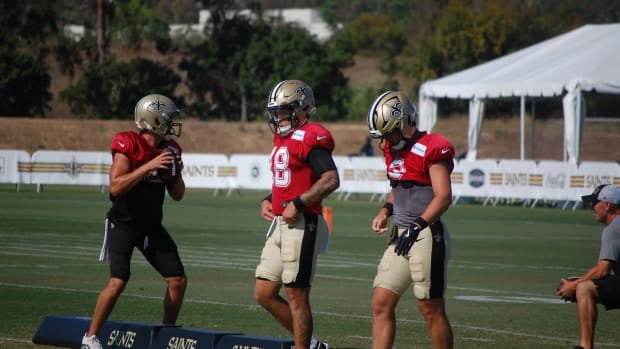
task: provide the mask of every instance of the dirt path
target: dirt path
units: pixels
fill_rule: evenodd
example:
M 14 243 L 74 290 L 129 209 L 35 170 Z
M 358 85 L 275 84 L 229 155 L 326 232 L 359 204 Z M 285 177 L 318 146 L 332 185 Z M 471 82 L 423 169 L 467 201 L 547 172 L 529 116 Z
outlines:
M 21 149 L 32 153 L 39 149 L 56 150 L 107 150 L 111 139 L 116 132 L 134 128 L 132 121 L 14 118 L 0 117 L 0 149 Z M 205 122 L 186 118 L 183 122 L 183 132 L 180 142 L 185 152 L 222 153 L 229 155 L 235 153 L 267 153 L 271 150 L 272 134 L 265 122 L 250 123 L 243 126 L 237 123 L 219 122 Z M 478 158 L 507 158 L 518 159 L 520 155 L 520 130 L 518 118 L 484 120 Z M 620 161 L 620 147 L 617 146 L 620 139 L 620 125 L 586 124 L 582 144 L 582 161 Z M 535 129 L 535 159 L 562 160 L 563 148 L 562 136 L 564 131 L 562 120 L 537 121 Z M 362 122 L 354 124 L 350 123 L 325 123 L 334 136 L 336 143 L 335 155 L 346 155 L 358 152 L 366 139 L 367 126 Z M 452 117 L 440 119 L 434 131 L 444 134 L 452 141 L 458 155 L 467 149 L 467 117 Z M 525 158 L 531 158 L 530 125 L 526 124 L 526 143 Z

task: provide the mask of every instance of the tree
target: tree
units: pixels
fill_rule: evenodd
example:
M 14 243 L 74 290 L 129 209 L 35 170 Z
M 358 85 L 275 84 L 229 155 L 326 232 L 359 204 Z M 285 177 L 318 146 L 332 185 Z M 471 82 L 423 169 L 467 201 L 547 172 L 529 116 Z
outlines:
M 6 47 L 0 47 L 0 85 L 0 96 L 3 96 L 3 115 L 12 116 L 25 116 L 44 115 L 48 103 L 52 97 L 48 90 L 50 85 L 51 78 L 47 71 L 46 66 L 32 56 L 21 53 L 13 49 Z
M 405 25 L 400 25 L 391 20 L 388 16 L 382 15 L 375 15 L 368 13 L 364 13 L 353 21 L 347 24 L 335 38 L 335 45 L 344 45 L 356 53 L 367 56 L 386 58 L 395 56 L 401 53 L 408 41 Z
M 170 68 L 149 60 L 141 58 L 134 59 L 129 62 L 116 62 L 109 58 L 102 64 L 92 63 L 85 72 L 83 77 L 75 84 L 62 91 L 60 97 L 71 106 L 71 111 L 79 115 L 108 119 L 133 119 L 133 110 L 136 102 L 146 94 L 157 93 L 173 97 L 175 88 L 181 80 Z M 184 102 L 181 98 L 173 98 L 178 105 L 182 106 Z
M 333 28 L 337 28 L 339 22 L 347 23 L 355 20 L 364 13 L 369 13 L 375 15 L 380 15 L 388 17 L 395 23 L 402 24 L 411 22 L 412 14 L 416 5 L 413 1 L 407 0 L 393 0 L 389 1 L 381 0 L 352 0 L 348 1 L 330 0 L 325 0 L 320 8 L 321 14 L 325 21 L 329 23 Z
M 303 79 L 312 86 L 318 101 L 325 106 L 320 114 L 323 118 L 342 119 L 346 117 L 345 101 L 347 100 L 346 80 L 340 71 L 341 66 L 352 60 L 341 54 L 330 55 L 329 47 L 320 43 L 303 29 L 287 24 L 277 24 L 269 25 L 260 19 L 260 13 L 252 20 L 215 4 L 211 9 L 211 17 L 207 31 L 208 39 L 198 44 L 188 44 L 180 69 L 187 72 L 187 84 L 191 92 L 191 98 L 196 99 L 194 105 L 196 112 L 204 118 L 221 118 L 229 120 L 239 120 L 242 105 L 246 105 L 248 112 L 248 120 L 256 120 L 263 115 L 266 95 L 276 82 L 286 79 Z
M 3 114 L 13 116 L 24 116 L 45 115 L 45 111 L 49 109 L 48 104 L 52 97 L 49 91 L 51 79 L 43 60 L 49 50 L 44 41 L 49 36 L 57 32 L 54 9 L 49 2 L 41 3 L 31 1 L 7 2 L 0 2 L 0 22 L 4 24 L 0 34 L 0 94 L 4 98 Z
M 115 40 L 132 49 L 138 51 L 145 40 L 156 42 L 156 47 L 160 53 L 165 53 L 171 48 L 171 40 L 169 34 L 169 26 L 162 16 L 158 15 L 154 7 L 158 1 L 152 0 L 147 1 L 141 0 L 117 0 L 111 18 L 111 26 L 110 30 Z
M 178 68 L 187 72 L 186 83 L 190 91 L 190 98 L 195 101 L 192 106 L 193 112 L 203 118 L 218 118 L 233 119 L 239 114 L 241 99 L 240 88 L 237 78 L 243 62 L 243 57 L 254 36 L 261 36 L 267 28 L 252 25 L 249 19 L 237 14 L 227 15 L 228 9 L 216 4 L 210 8 L 211 16 L 205 33 L 207 39 L 197 43 L 187 42 L 184 50 L 184 56 Z
M 317 118 L 321 120 L 342 120 L 346 119 L 348 111 L 346 107 L 350 98 L 350 92 L 347 86 L 347 80 L 340 70 L 351 60 L 330 54 L 328 47 L 319 43 L 307 32 L 300 28 L 286 25 L 278 28 L 273 31 L 269 39 L 269 46 L 262 48 L 271 52 L 273 59 L 273 70 L 267 82 L 270 88 L 279 81 L 286 79 L 300 79 L 308 83 L 313 89 L 319 110 Z M 266 88 L 264 96 L 270 90 Z

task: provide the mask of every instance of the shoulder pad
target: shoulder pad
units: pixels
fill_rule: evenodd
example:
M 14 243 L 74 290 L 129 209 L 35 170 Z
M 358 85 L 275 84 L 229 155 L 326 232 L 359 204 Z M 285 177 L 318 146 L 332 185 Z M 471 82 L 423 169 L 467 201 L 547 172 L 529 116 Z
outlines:
M 116 134 L 113 138 L 110 146 L 110 150 L 113 154 L 117 152 L 127 154 L 132 152 L 134 148 L 136 136 L 139 136 L 139 134 L 135 132 L 131 131 L 126 131 Z
M 335 143 L 332 135 L 326 128 L 321 125 L 316 123 L 313 123 L 308 125 L 304 139 L 304 143 L 308 146 L 313 148 L 317 147 L 327 149 L 331 153 L 335 147 Z

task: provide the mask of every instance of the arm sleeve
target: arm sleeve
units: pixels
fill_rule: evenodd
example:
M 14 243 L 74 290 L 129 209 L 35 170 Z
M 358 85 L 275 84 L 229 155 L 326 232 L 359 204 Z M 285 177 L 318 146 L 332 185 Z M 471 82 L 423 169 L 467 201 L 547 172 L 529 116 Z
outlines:
M 327 149 L 321 148 L 314 148 L 309 152 L 307 159 L 309 163 L 312 168 L 319 176 L 328 171 L 332 170 L 336 170 L 337 168 L 330 153 Z

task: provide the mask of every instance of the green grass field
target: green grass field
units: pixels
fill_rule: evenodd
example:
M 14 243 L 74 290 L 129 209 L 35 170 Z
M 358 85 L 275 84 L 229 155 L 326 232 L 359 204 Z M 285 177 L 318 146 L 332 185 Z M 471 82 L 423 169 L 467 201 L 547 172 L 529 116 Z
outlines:
M 453 241 L 447 296 L 448 315 L 455 331 L 455 348 L 571 348 L 577 342 L 579 331 L 575 305 L 561 302 L 553 295 L 560 277 L 580 274 L 596 262 L 602 225 L 594 221 L 592 211 L 504 206 L 455 205 L 444 215 Z M 23 187 L 17 193 L 14 186 L 0 186 L 0 308 L 0 348 L 36 348 L 30 340 L 46 315 L 69 315 L 90 316 L 98 293 L 108 280 L 108 265 L 97 262 L 102 239 L 105 212 L 109 206 L 108 196 L 94 188 L 47 187 L 40 194 L 30 187 Z M 245 192 L 214 196 L 212 191 L 189 191 L 180 204 L 167 199 L 164 223 L 178 243 L 190 282 L 178 324 L 185 326 L 236 331 L 246 334 L 291 338 L 253 299 L 254 272 L 268 225 L 259 215 L 259 203 L 265 193 Z M 333 208 L 333 232 L 329 254 L 320 257 L 312 293 L 316 335 L 336 348 L 370 348 L 372 280 L 387 237 L 375 235 L 369 228 L 370 221 L 381 204 L 362 196 L 340 202 L 335 195 L 324 203 Z M 116 320 L 156 322 L 161 320 L 164 283 L 136 251 L 132 265 L 132 277 L 110 318 Z M 398 307 L 398 329 L 395 348 L 431 348 L 429 336 L 412 294 L 408 294 Z M 600 309 L 596 343 L 598 348 L 620 348 L 620 313 Z

